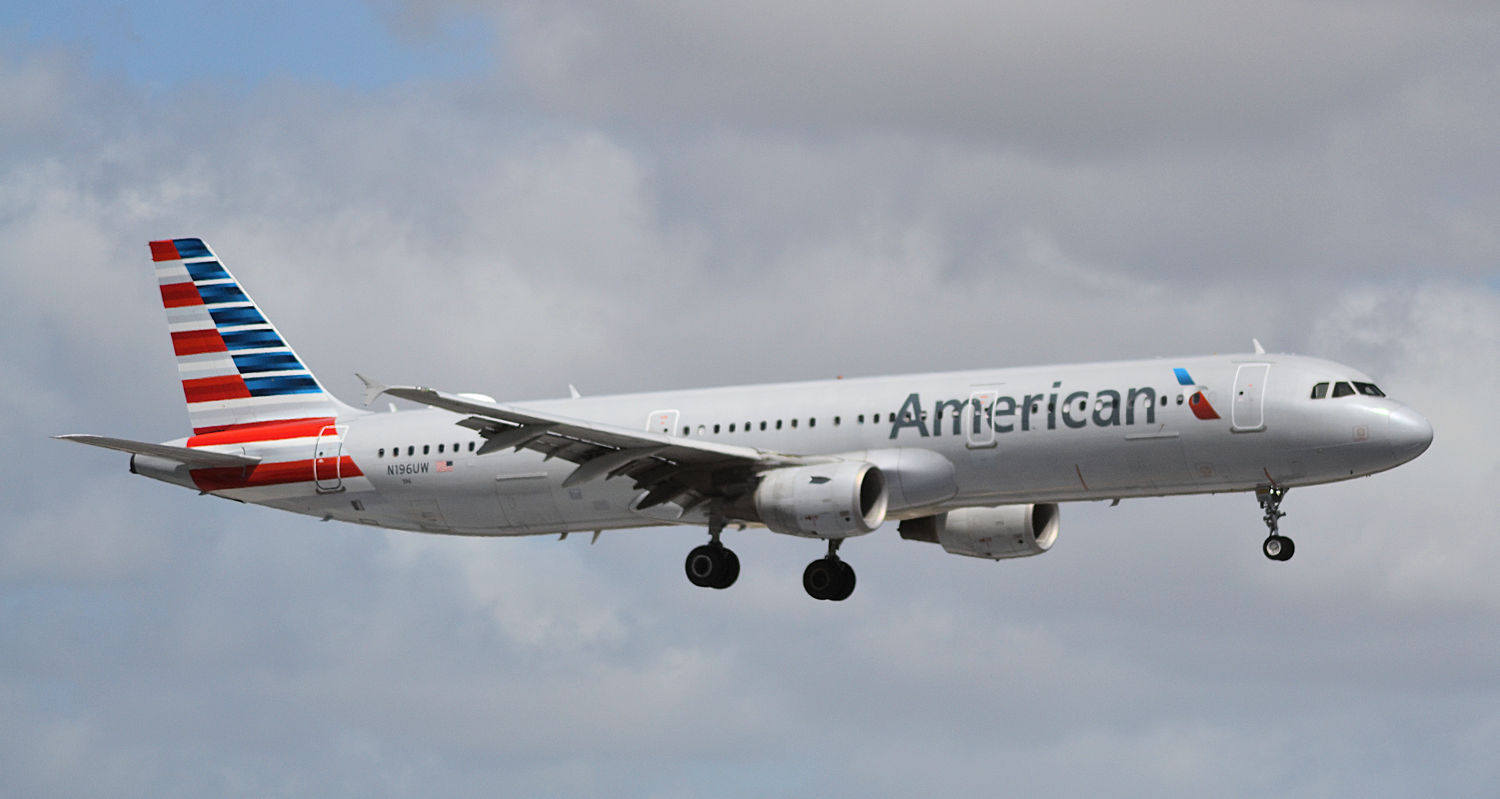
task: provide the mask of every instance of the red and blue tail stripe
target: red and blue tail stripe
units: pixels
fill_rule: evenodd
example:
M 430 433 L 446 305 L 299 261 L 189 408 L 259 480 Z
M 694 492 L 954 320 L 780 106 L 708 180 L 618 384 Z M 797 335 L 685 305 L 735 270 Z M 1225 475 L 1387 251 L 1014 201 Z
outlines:
M 233 276 L 200 238 L 186 238 L 150 242 L 150 247 L 192 426 L 196 434 L 277 421 L 336 417 L 343 406 L 327 393 Z

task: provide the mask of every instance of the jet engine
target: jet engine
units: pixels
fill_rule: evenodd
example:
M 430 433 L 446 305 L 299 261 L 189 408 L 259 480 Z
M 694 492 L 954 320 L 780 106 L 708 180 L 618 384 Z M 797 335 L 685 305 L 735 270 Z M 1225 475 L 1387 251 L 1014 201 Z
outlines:
M 1032 504 L 963 508 L 940 514 L 903 521 L 898 527 L 901 538 L 939 543 L 948 553 L 995 560 L 1037 555 L 1049 550 L 1055 541 L 1059 530 L 1059 509 L 1056 503 Z
M 808 537 L 841 538 L 872 532 L 884 522 L 888 503 L 888 494 L 884 473 L 875 465 L 865 462 L 840 461 L 827 464 L 781 468 L 765 472 L 753 495 L 753 505 L 761 523 L 774 532 Z

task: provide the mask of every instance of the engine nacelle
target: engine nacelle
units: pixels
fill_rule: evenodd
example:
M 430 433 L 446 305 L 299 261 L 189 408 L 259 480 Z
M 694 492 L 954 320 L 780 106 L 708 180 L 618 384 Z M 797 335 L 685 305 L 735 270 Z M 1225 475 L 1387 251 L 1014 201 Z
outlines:
M 753 495 L 753 505 L 762 524 L 777 533 L 820 538 L 842 538 L 871 532 L 884 523 L 888 502 L 885 477 L 879 468 L 870 463 L 841 461 L 827 464 L 776 469 L 764 473 Z
M 963 508 L 936 515 L 903 521 L 898 528 L 902 538 L 938 543 L 949 553 L 988 559 L 1001 559 L 1032 556 L 1048 551 L 1055 542 L 1059 529 L 1059 509 L 1056 503 L 1032 504 Z

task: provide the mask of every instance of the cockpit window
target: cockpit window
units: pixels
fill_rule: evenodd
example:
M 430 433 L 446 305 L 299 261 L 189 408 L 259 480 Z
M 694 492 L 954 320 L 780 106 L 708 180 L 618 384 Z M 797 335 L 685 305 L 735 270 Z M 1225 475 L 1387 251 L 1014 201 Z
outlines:
M 1326 397 L 1328 392 L 1329 384 L 1328 382 L 1321 382 L 1314 385 L 1312 389 L 1311 396 L 1312 399 L 1321 399 Z
M 1340 381 L 1334 384 L 1332 397 L 1336 398 L 1354 395 L 1355 391 L 1348 382 Z
M 1354 382 L 1354 386 L 1360 394 L 1368 396 L 1381 397 L 1386 396 L 1377 386 L 1372 383 L 1364 382 Z

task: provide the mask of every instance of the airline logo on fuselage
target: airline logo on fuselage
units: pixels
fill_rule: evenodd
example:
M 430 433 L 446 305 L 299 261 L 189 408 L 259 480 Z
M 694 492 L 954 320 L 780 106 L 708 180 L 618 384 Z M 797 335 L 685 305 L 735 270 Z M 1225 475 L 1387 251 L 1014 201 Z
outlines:
M 966 399 L 941 399 L 932 404 L 930 418 L 919 393 L 909 394 L 891 423 L 890 439 L 897 439 L 903 430 L 914 430 L 920 437 L 957 436 L 965 434 L 964 416 L 970 416 L 969 428 L 983 433 L 982 424 L 992 425 L 996 434 L 1039 429 L 1056 430 L 1059 424 L 1066 428 L 1080 429 L 1091 425 L 1101 427 L 1156 423 L 1158 393 L 1154 387 L 1135 387 L 1124 390 L 1104 389 L 1096 391 L 1078 390 L 1064 394 L 1061 381 L 1055 381 L 1048 392 L 1017 396 L 998 395 L 987 405 L 977 396 Z M 1198 419 L 1220 419 L 1200 389 L 1189 397 L 1188 405 Z M 1174 369 L 1179 384 L 1190 387 L 1196 385 L 1185 369 Z

